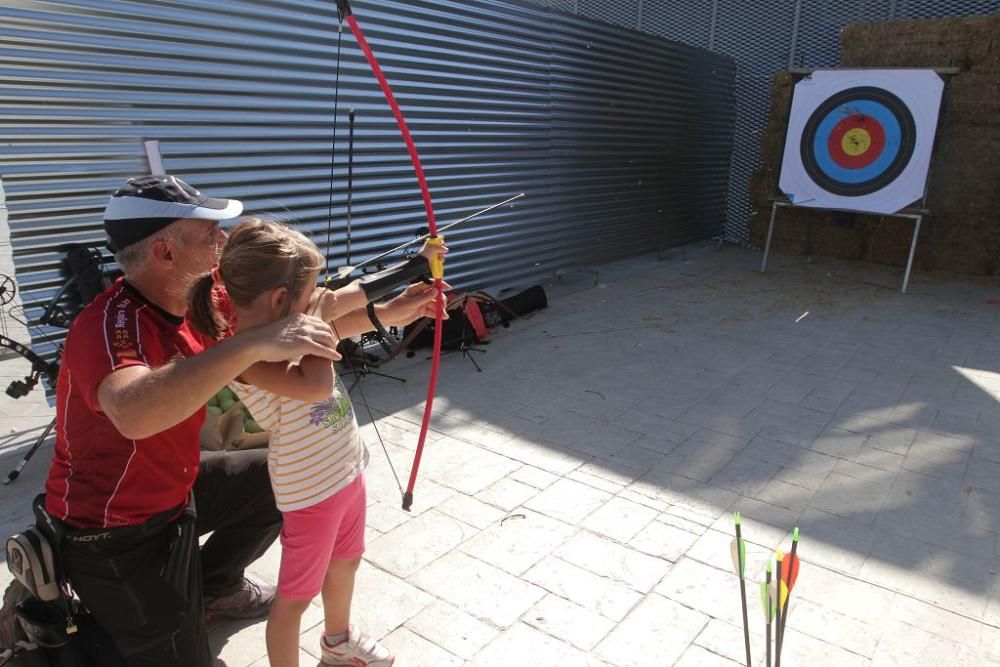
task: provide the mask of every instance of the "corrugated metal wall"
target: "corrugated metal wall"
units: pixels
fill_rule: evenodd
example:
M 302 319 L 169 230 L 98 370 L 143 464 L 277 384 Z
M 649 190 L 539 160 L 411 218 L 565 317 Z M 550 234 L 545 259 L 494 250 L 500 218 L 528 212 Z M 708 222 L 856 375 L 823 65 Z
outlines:
M 748 243 L 750 207 L 749 179 L 760 163 L 760 141 L 766 128 L 770 101 L 770 87 L 774 74 L 789 67 L 829 67 L 838 65 L 840 57 L 839 31 L 846 23 L 860 21 L 880 21 L 988 14 L 1000 11 L 1000 0 L 751 0 L 629 0 L 621 2 L 607 2 L 595 0 L 525 0 L 534 3 L 727 54 L 736 60 L 738 67 L 736 90 L 737 115 L 725 232 L 726 240 Z
M 732 59 L 532 5 L 511 2 L 434 0 L 421 2 L 356 2 L 354 10 L 395 90 L 423 158 L 441 224 L 524 190 L 528 196 L 521 204 L 449 234 L 449 279 L 459 287 L 516 285 L 569 265 L 619 258 L 722 233 L 733 126 Z M 33 319 L 63 281 L 60 247 L 101 239 L 100 215 L 109 191 L 144 167 L 141 139 L 159 138 L 167 169 L 209 193 L 240 198 L 254 211 L 283 211 L 325 247 L 338 38 L 335 3 L 297 0 L 195 2 L 191 1 L 25 0 L 0 6 L 0 170 L 8 193 L 15 262 L 27 313 Z M 353 257 L 355 261 L 411 238 L 425 222 L 410 162 L 380 91 L 345 25 L 340 68 L 331 266 L 344 263 L 348 109 L 357 109 Z M 63 332 L 50 330 L 35 334 L 35 344 L 48 351 Z

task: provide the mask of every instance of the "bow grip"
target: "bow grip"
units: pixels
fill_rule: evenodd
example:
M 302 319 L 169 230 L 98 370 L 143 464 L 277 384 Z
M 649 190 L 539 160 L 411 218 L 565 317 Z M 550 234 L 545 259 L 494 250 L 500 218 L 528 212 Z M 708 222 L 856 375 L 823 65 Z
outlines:
M 437 254 L 428 260 L 429 261 L 431 276 L 435 279 L 443 279 L 444 275 L 444 258 L 439 254 Z M 439 235 L 430 237 L 426 241 L 426 245 L 441 247 L 444 245 L 444 237 Z

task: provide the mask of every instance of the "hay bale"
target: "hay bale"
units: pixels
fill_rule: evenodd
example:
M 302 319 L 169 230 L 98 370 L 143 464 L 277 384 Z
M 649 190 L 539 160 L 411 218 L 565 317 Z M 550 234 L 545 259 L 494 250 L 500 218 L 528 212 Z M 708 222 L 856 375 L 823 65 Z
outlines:
M 849 24 L 841 30 L 841 67 L 956 67 L 965 70 L 976 64 L 982 67 L 994 67 L 1000 63 L 994 41 L 1000 30 L 1000 16 L 953 17 L 934 19 Z

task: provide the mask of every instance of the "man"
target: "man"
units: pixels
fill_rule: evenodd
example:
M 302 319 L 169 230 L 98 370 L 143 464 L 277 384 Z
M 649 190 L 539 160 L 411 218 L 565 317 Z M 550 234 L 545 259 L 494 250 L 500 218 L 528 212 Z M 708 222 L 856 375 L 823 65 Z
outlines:
M 279 534 L 281 520 L 268 481 L 266 450 L 200 453 L 199 436 L 208 399 L 256 362 L 284 362 L 307 354 L 336 359 L 334 336 L 326 322 L 302 315 L 237 335 L 217 345 L 193 333 L 185 320 L 187 293 L 196 278 L 214 268 L 226 238 L 218 222 L 241 214 L 240 201 L 209 198 L 175 177 L 159 176 L 132 179 L 113 195 L 105 211 L 104 227 L 124 275 L 79 314 L 67 335 L 57 389 L 56 447 L 45 489 L 45 510 L 67 533 L 60 546 L 64 572 L 81 599 L 131 667 L 174 666 L 209 667 L 212 663 L 204 619 L 266 616 L 274 589 L 245 579 L 244 568 L 262 554 Z M 199 552 L 197 537 L 213 532 Z

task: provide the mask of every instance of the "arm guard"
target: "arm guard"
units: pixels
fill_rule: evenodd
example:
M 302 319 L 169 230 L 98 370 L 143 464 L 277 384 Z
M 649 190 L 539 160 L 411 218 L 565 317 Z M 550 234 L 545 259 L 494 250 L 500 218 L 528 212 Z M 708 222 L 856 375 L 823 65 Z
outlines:
M 361 286 L 369 303 L 377 300 L 385 296 L 401 285 L 408 284 L 426 276 L 429 270 L 429 263 L 425 257 L 417 255 L 407 261 L 374 273 L 367 274 L 358 279 Z

